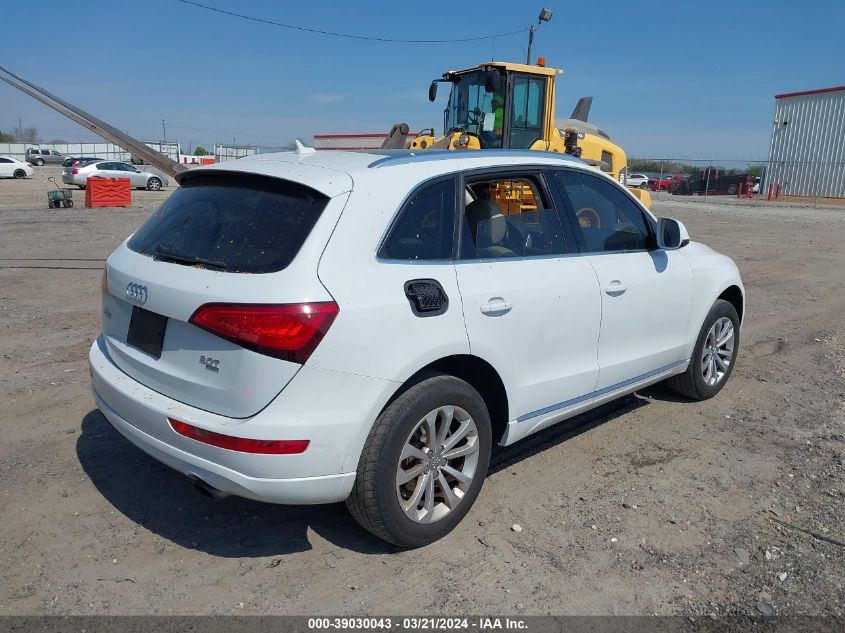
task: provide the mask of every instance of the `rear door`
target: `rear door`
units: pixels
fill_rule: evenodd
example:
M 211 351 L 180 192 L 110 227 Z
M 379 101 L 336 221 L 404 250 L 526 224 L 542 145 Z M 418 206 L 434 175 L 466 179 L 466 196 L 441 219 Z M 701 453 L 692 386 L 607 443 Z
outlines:
M 463 303 L 465 321 L 472 353 L 490 362 L 502 376 L 508 392 L 511 423 L 507 442 L 511 442 L 550 422 L 568 408 L 583 402 L 594 389 L 598 373 L 596 353 L 599 331 L 601 302 L 595 273 L 586 259 L 578 255 L 571 229 L 562 224 L 541 172 L 524 170 L 469 174 L 464 179 L 466 195 L 461 217 L 460 249 L 456 270 Z
M 601 291 L 601 334 L 598 349 L 599 378 L 595 389 L 611 389 L 682 362 L 688 343 L 686 334 L 692 300 L 693 282 L 692 271 L 685 257 L 677 250 L 656 250 L 651 221 L 627 193 L 607 179 L 579 170 L 554 170 L 554 176 L 582 251 L 595 271 Z
M 313 232 L 326 210 L 344 206 L 346 193 L 331 199 L 308 187 L 280 179 L 245 175 L 199 175 L 187 178 L 149 220 L 107 260 L 107 291 L 103 297 L 103 331 L 110 357 L 128 375 L 152 389 L 181 402 L 225 416 L 241 418 L 256 414 L 285 387 L 302 363 L 273 356 L 262 350 L 258 338 L 252 343 L 237 342 L 237 336 L 225 338 L 193 323 L 191 318 L 203 305 L 224 303 L 250 308 L 256 304 L 299 305 L 333 301 L 317 277 L 316 263 L 327 235 Z M 237 331 L 240 322 L 230 316 L 229 331 Z M 346 178 L 351 189 L 350 176 L 338 173 L 338 179 Z

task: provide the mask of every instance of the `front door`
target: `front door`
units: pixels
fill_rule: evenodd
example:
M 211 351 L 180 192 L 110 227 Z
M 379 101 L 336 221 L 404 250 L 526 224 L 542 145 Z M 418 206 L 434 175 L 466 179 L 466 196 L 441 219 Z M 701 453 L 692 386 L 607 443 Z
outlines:
M 146 187 L 146 182 L 145 178 L 137 168 L 127 163 L 117 163 L 116 165 L 121 168 L 123 178 L 129 178 L 133 188 L 142 187 Z
M 658 373 L 687 360 L 683 355 L 688 343 L 686 335 L 691 306 L 693 281 L 691 268 L 681 252 L 655 249 L 652 221 L 628 193 L 606 178 L 574 170 L 557 170 L 554 177 L 560 193 L 565 197 L 571 223 L 575 227 L 580 246 L 595 271 L 601 292 L 602 320 L 598 352 L 599 374 L 596 391 L 611 391 Z
M 455 268 L 460 289 L 471 353 L 490 362 L 500 373 L 508 393 L 510 425 L 507 436 L 508 443 L 550 423 L 568 409 L 589 399 L 598 375 L 596 352 L 599 332 L 601 299 L 594 271 L 587 260 L 577 254 L 572 230 L 561 222 L 540 172 L 516 172 L 511 173 L 473 174 L 464 178 L 465 203 L 462 210 L 459 253 Z

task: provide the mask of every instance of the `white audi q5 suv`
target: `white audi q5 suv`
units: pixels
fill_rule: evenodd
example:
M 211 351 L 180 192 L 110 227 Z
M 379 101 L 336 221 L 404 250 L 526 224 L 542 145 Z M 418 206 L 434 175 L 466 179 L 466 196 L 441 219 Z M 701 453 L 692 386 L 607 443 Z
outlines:
M 687 398 L 709 399 L 726 384 L 736 361 L 745 297 L 739 273 L 732 260 L 690 239 L 680 221 L 654 218 L 623 186 L 574 158 L 532 151 L 424 152 L 395 154 L 300 151 L 267 155 L 191 170 L 176 177 L 181 187 L 108 258 L 102 286 L 102 333 L 89 351 L 94 397 L 102 413 L 128 439 L 155 458 L 190 477 L 205 491 L 288 505 L 343 501 L 363 527 L 393 544 L 415 548 L 444 536 L 460 522 L 480 492 L 494 443 L 506 445 L 609 400 L 664 379 Z

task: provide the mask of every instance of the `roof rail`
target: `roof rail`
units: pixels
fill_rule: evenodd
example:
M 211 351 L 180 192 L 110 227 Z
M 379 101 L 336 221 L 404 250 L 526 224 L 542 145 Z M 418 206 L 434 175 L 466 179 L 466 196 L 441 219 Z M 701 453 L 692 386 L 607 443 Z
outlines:
M 500 158 L 535 158 L 556 159 L 565 162 L 582 162 L 581 160 L 570 155 L 557 152 L 552 152 L 533 150 L 484 149 L 480 150 L 430 150 L 414 151 L 408 150 L 368 151 L 367 153 L 386 156 L 369 164 L 368 168 L 378 168 L 390 166 L 438 161 L 477 158 L 481 159 Z

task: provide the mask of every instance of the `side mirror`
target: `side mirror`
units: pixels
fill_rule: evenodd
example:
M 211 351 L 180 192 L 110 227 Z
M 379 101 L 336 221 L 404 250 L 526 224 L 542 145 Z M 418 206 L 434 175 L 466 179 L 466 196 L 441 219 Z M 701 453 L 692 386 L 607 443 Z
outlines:
M 672 250 L 678 249 L 688 244 L 690 240 L 689 235 L 684 225 L 680 221 L 669 218 L 659 218 L 657 228 L 657 244 L 659 249 Z
M 430 102 L 434 102 L 436 99 L 438 85 L 436 81 L 432 81 L 429 88 L 428 93 L 428 98 Z

